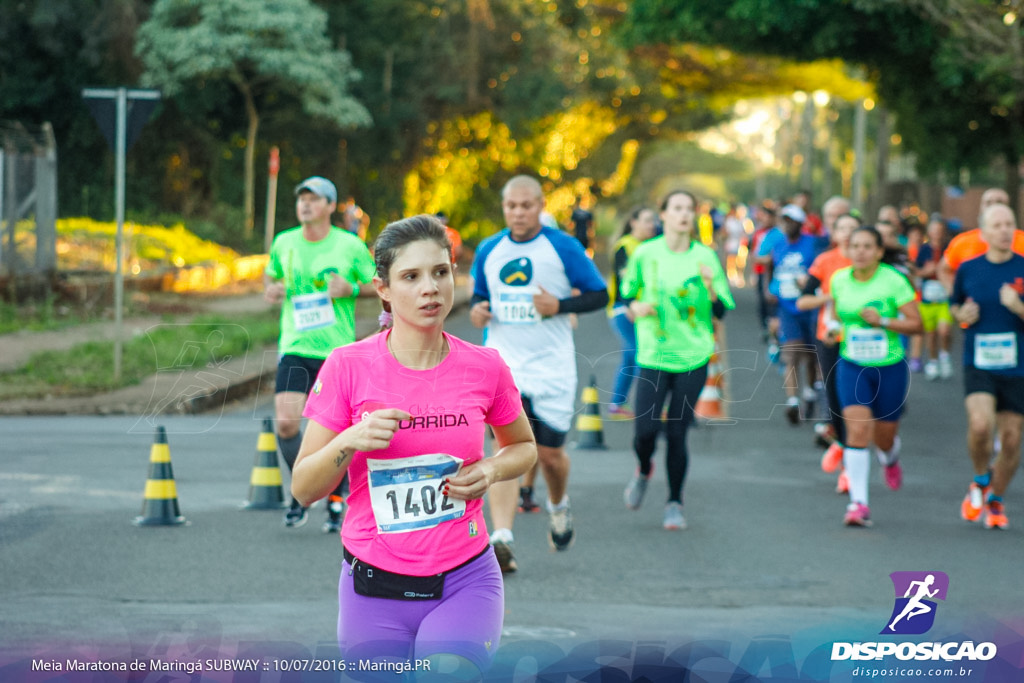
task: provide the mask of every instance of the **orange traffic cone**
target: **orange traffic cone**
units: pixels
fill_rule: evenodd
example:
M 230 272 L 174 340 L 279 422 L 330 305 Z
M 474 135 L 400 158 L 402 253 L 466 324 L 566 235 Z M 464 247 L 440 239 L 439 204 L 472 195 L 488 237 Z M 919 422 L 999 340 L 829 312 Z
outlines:
M 706 420 L 716 419 L 725 417 L 722 406 L 721 379 L 717 350 L 711 356 L 708 365 L 708 371 L 706 381 L 694 410 L 697 417 Z
M 186 521 L 180 513 L 176 493 L 176 489 L 165 428 L 161 425 L 157 430 L 154 443 L 151 448 L 149 475 L 145 487 L 142 514 L 134 519 L 133 523 L 138 526 L 181 525 Z
M 577 418 L 576 428 L 580 439 L 574 444 L 578 448 L 596 450 L 606 450 L 603 438 L 603 431 L 595 377 L 591 376 L 589 386 L 582 391 L 583 412 Z
M 279 467 L 277 456 L 277 444 L 274 432 L 272 419 L 268 417 L 263 420 L 263 426 L 257 442 L 257 450 L 255 463 L 251 473 L 249 501 L 243 506 L 247 509 L 281 509 L 285 507 L 281 471 Z

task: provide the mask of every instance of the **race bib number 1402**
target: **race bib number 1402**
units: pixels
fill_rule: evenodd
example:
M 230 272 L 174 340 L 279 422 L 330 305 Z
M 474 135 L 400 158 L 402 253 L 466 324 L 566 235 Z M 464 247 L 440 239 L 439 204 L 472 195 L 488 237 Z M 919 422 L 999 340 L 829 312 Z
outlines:
M 455 476 L 463 463 L 461 459 L 451 455 L 438 453 L 390 460 L 367 459 L 369 487 L 372 508 L 379 533 L 399 533 L 432 528 L 444 522 L 462 517 L 466 511 L 466 501 L 451 499 L 442 494 L 444 487 L 444 479 Z

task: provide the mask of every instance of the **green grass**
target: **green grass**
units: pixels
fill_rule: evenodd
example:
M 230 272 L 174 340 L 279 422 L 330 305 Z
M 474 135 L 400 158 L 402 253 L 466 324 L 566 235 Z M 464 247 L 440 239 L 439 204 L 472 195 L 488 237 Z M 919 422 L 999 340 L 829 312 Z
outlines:
M 113 342 L 88 342 L 63 351 L 44 351 L 33 355 L 25 366 L 17 370 L 0 374 L 0 399 L 7 397 L 35 397 L 49 395 L 78 395 L 110 390 L 139 383 L 143 378 L 160 371 L 177 371 L 219 364 L 277 340 L 279 331 L 277 318 L 263 313 L 243 316 L 200 316 L 187 323 L 166 323 L 154 326 L 141 335 L 123 343 L 121 382 L 113 382 Z
M 59 329 L 87 321 L 86 317 L 79 313 L 68 309 L 56 306 L 52 297 L 32 306 L 17 306 L 0 300 L 0 334 L 6 334 L 20 330 L 43 331 Z

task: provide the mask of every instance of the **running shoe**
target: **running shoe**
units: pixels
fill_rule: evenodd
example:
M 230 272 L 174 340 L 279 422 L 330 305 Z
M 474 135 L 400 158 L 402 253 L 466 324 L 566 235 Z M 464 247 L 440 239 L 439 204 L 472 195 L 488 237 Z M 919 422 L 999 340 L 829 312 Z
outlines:
M 899 460 L 897 460 L 892 463 L 884 466 L 884 473 L 885 481 L 888 487 L 895 491 L 901 488 L 903 475 L 901 466 Z
M 814 424 L 815 439 L 815 443 L 822 448 L 827 448 L 836 440 L 836 432 L 830 422 L 819 422 Z
M 682 511 L 682 504 L 677 502 L 670 502 L 666 505 L 663 520 L 663 528 L 666 530 L 681 530 L 686 528 L 686 523 Z
M 860 503 L 851 503 L 847 508 L 844 518 L 844 525 L 849 526 L 867 527 L 871 526 L 870 515 L 870 511 L 867 505 Z
M 970 482 L 969 489 L 962 502 L 960 514 L 963 520 L 970 522 L 978 522 L 981 516 L 985 502 L 991 487 L 981 487 L 975 482 Z
M 939 361 L 939 375 L 941 379 L 950 379 L 953 375 L 953 368 L 951 358 L 948 354 L 944 356 L 940 356 Z
M 841 494 L 845 494 L 849 492 L 849 480 L 845 469 L 841 470 L 837 480 L 836 489 L 836 493 Z
M 821 462 L 821 469 L 826 473 L 832 473 L 842 464 L 844 448 L 842 444 L 835 440 L 823 454 Z
M 635 413 L 625 404 L 620 405 L 614 404 L 610 404 L 608 410 L 609 419 L 616 421 L 625 421 L 635 419 Z
M 938 379 L 940 372 L 938 363 L 936 361 L 932 360 L 925 365 L 924 370 L 925 378 L 930 381 Z
M 550 517 L 549 541 L 552 548 L 559 551 L 566 550 L 571 546 L 574 539 L 574 533 L 572 515 L 569 507 L 565 506 L 552 511 Z
M 912 373 L 920 373 L 924 367 L 920 358 L 912 358 L 909 362 L 909 368 Z
M 797 425 L 800 420 L 800 410 L 799 399 L 794 396 L 787 399 L 786 417 L 791 425 Z
M 1008 528 L 1008 521 L 1004 509 L 1003 503 L 999 501 L 989 500 L 985 508 L 985 515 L 984 524 L 986 529 L 1004 529 Z
M 323 525 L 322 529 L 324 533 L 338 533 L 341 527 L 344 508 L 344 503 L 341 501 L 332 501 L 328 504 L 327 515 L 327 519 Z
M 638 468 L 635 474 L 628 483 L 624 491 L 624 502 L 627 508 L 633 510 L 639 509 L 646 491 L 653 472 L 645 476 L 641 474 Z
M 529 513 L 536 512 L 540 507 L 533 498 L 533 487 L 520 487 L 520 500 L 518 508 L 518 511 L 522 513 Z
M 504 541 L 494 541 L 492 546 L 500 568 L 501 572 L 506 574 L 515 573 L 518 568 L 512 549 L 512 544 Z
M 807 419 L 812 419 L 815 415 L 818 397 L 818 393 L 813 388 L 805 387 L 802 392 L 802 399 L 804 403 L 804 417 Z
M 289 528 L 297 528 L 303 526 L 308 520 L 308 513 L 306 508 L 300 505 L 294 498 L 291 505 L 284 518 L 284 525 Z

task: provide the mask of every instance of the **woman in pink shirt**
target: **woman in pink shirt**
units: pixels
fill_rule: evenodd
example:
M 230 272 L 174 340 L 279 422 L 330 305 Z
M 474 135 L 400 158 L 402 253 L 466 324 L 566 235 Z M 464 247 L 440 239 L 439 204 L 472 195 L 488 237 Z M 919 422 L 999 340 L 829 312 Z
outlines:
M 518 478 L 536 460 L 536 446 L 510 371 L 496 350 L 479 347 L 444 333 L 442 324 L 453 306 L 454 284 L 451 250 L 443 225 L 433 216 L 421 215 L 390 224 L 375 242 L 376 291 L 393 320 L 393 328 L 333 351 L 323 366 L 304 410 L 309 423 L 293 472 L 292 493 L 305 504 L 326 496 L 347 472 L 351 480 L 349 506 L 341 533 L 345 556 L 339 586 L 338 641 L 348 661 L 373 659 L 397 666 L 417 666 L 422 674 L 440 670 L 473 679 L 490 666 L 498 646 L 504 609 L 502 575 L 488 541 L 481 500 L 492 483 Z M 484 459 L 485 424 L 495 435 L 495 455 Z

